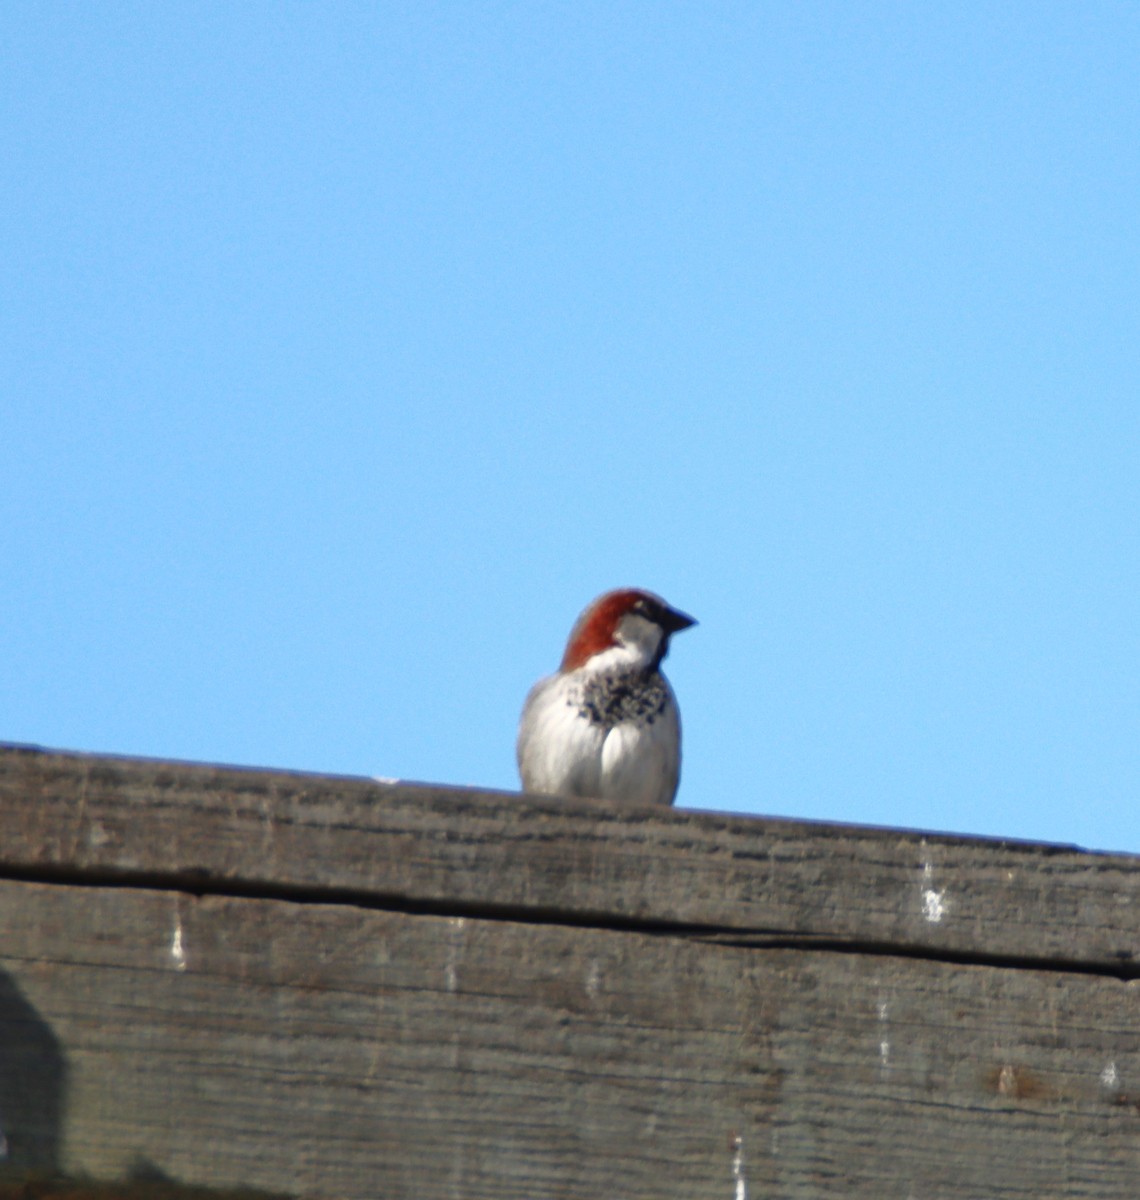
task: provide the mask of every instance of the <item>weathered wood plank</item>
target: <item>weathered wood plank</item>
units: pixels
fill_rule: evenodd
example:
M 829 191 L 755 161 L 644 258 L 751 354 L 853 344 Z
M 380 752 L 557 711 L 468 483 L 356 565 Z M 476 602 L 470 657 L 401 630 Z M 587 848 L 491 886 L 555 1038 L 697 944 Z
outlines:
M 707 944 L 694 937 L 383 912 L 346 905 L 0 882 L 0 1062 L 10 1063 L 32 1045 L 45 1071 L 0 1094 L 13 1160 L 108 1179 L 145 1167 L 188 1184 L 255 1187 L 306 1196 L 564 1200 L 727 1200 L 738 1195 L 734 1159 L 752 1197 L 967 1200 L 1067 1196 L 1121 1200 L 1140 1180 L 1140 1044 L 1135 984 L 1100 977 L 862 955 Z
M 669 923 L 979 956 L 1040 959 L 1109 969 L 1139 967 L 1140 860 L 1130 856 L 1093 854 L 1070 848 L 682 811 L 625 809 L 597 803 L 331 777 L 0 749 L 1 874 L 50 868 L 117 872 L 129 878 L 163 877 L 232 887 L 340 889 L 391 901 L 550 914 L 569 920 Z

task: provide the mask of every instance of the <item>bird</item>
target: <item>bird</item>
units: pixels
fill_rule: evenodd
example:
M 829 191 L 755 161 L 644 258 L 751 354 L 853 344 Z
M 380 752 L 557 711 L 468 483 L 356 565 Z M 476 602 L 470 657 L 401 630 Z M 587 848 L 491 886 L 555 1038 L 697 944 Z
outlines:
M 667 604 L 660 596 L 640 588 L 621 588 L 604 593 L 587 606 L 572 628 L 558 672 L 540 680 L 530 689 L 521 712 L 516 749 L 520 778 L 525 792 L 606 799 L 631 804 L 672 805 L 680 776 L 681 738 L 679 709 L 673 690 L 660 669 L 672 635 L 696 624 L 695 619 Z

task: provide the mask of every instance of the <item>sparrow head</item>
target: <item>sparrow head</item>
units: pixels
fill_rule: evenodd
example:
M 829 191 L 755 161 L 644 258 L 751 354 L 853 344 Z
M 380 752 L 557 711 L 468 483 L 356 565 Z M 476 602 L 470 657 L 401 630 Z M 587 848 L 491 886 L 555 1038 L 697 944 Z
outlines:
M 638 668 L 651 667 L 655 669 L 666 655 L 671 635 L 696 624 L 694 619 L 668 605 L 661 597 L 642 589 L 620 589 L 605 593 L 593 601 L 581 614 L 572 629 L 561 665 L 562 673 L 577 669 L 599 654 L 616 648 L 615 659 Z

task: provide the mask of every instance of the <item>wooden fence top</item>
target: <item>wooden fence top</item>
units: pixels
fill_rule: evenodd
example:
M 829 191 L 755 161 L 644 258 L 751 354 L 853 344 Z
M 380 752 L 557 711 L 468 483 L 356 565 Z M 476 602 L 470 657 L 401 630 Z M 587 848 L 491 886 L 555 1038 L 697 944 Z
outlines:
M 72 1197 L 180 1200 L 222 1193 L 399 1200 L 768 1200 L 966 1200 L 1079 1195 L 1095 1200 L 1132 1196 L 1140 1171 L 1140 1030 L 1133 995 L 1140 969 L 1140 859 L 1055 846 L 329 776 L 96 756 L 0 745 L 0 1156 L 0 1196 L 53 1195 L 44 1179 L 66 1175 Z
M 336 894 L 379 905 L 649 928 L 686 927 L 729 937 L 897 950 L 968 961 L 1009 960 L 1134 977 L 1140 974 L 1140 858 L 1063 846 L 677 809 L 619 807 L 608 803 L 359 778 L 53 752 L 34 748 L 0 745 L 0 876 L 158 882 L 195 891 L 309 898 Z

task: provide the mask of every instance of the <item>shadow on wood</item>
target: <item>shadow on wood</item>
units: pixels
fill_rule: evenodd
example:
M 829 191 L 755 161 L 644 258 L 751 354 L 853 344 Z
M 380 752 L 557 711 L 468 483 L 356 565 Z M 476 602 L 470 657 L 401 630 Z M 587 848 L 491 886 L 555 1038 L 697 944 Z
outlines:
M 19 986 L 8 972 L 0 970 L 0 1122 L 4 1167 L 14 1172 L 51 1175 L 59 1169 L 59 1148 L 66 1081 L 66 1068 L 60 1044 L 50 1027 L 25 997 Z

